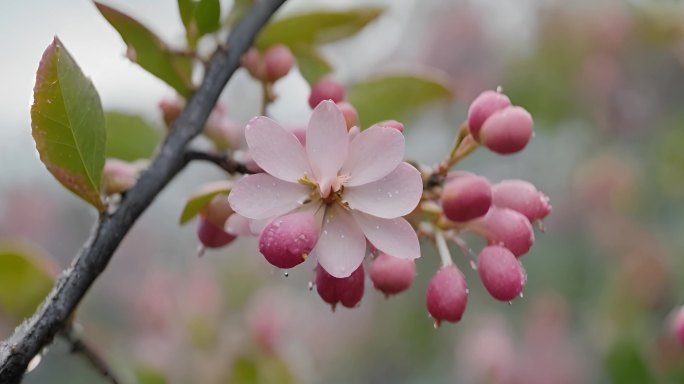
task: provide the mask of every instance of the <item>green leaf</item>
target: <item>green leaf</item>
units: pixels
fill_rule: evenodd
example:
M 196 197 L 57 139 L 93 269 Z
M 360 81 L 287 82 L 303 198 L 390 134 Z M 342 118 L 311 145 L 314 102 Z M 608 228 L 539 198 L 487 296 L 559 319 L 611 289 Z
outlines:
M 606 368 L 610 378 L 613 383 L 630 384 L 653 383 L 657 382 L 656 378 L 649 368 L 648 364 L 643 355 L 639 346 L 636 341 L 630 339 L 626 337 L 620 339 L 611 349 L 606 358 Z
M 200 210 L 208 204 L 216 196 L 220 194 L 229 195 L 231 188 L 231 184 L 226 181 L 219 181 L 205 184 L 199 191 L 188 197 L 180 217 L 179 223 L 182 225 L 189 221 L 199 214 Z
M 104 211 L 105 207 L 100 194 L 101 179 L 105 158 L 106 131 L 102 109 L 98 94 L 90 80 L 85 76 L 56 36 L 44 52 L 37 72 L 31 111 L 32 134 L 41 160 L 56 179 L 64 186 L 99 210 Z
M 163 373 L 155 369 L 145 366 L 139 366 L 135 368 L 135 373 L 137 380 L 138 384 L 166 384 L 168 381 Z
M 318 11 L 295 15 L 279 19 L 268 24 L 257 37 L 256 45 L 262 48 L 281 43 L 293 47 L 302 44 L 310 45 L 333 42 L 353 35 L 358 32 L 382 13 L 383 9 L 375 7 L 363 7 L 340 11 Z
M 128 47 L 127 56 L 147 71 L 165 82 L 183 96 L 187 96 L 194 88 L 191 81 L 192 62 L 190 58 L 173 53 L 165 43 L 146 27 L 132 17 L 100 3 L 95 2 L 96 7 L 105 18 L 118 32 Z
M 251 7 L 255 0 L 234 0 L 233 6 L 226 19 L 226 25 L 230 26 L 233 25 L 243 17 Z
M 106 156 L 109 158 L 115 158 L 127 161 L 134 161 L 140 159 L 147 159 L 151 157 L 160 141 L 162 136 L 160 130 L 156 128 L 140 116 L 114 111 L 107 111 L 105 117 L 107 135 Z
M 182 22 L 185 27 L 188 44 L 191 47 L 195 47 L 198 39 L 206 34 L 214 32 L 220 28 L 220 14 L 221 12 L 219 0 L 178 0 L 178 8 Z
M 238 356 L 235 360 L 229 377 L 224 382 L 228 384 L 291 384 L 296 382 L 294 375 L 286 363 L 275 355 L 260 354 L 252 356 Z
M 313 46 L 307 45 L 300 45 L 292 49 L 292 51 L 296 59 L 298 68 L 303 78 L 311 85 L 317 82 L 321 78 L 332 71 L 332 67 L 325 58 L 321 56 L 320 52 Z
M 367 127 L 372 124 L 383 120 L 392 119 L 399 120 L 418 108 L 435 101 L 451 97 L 452 93 L 445 81 L 435 76 L 429 76 L 417 74 L 397 74 L 373 79 L 353 85 L 347 89 L 347 99 L 357 109 L 362 127 Z
M 53 275 L 51 269 L 51 260 L 36 250 L 24 245 L 9 243 L 0 243 L 0 313 L 15 321 L 19 322 L 32 314 L 50 290 L 53 284 Z
M 195 6 L 195 0 L 178 0 L 178 7 L 181 20 L 186 29 L 188 29 L 193 19 L 194 10 Z

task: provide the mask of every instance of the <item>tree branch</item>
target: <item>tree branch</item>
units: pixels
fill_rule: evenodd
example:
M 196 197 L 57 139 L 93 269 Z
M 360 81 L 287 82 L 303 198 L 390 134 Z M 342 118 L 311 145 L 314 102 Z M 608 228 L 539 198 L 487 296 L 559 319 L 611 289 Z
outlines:
M 251 45 L 255 37 L 271 16 L 287 0 L 262 0 L 257 2 L 230 34 L 224 47 L 219 48 L 209 61 L 205 77 L 197 91 L 188 101 L 187 106 L 173 124 L 158 153 L 147 170 L 122 200 L 118 209 L 111 215 L 103 216 L 95 226 L 89 238 L 68 269 L 63 271 L 53 288 L 34 315 L 16 328 L 14 334 L 0 345 L 0 384 L 20 383 L 29 362 L 46 344 L 50 343 L 58 331 L 64 328 L 74 310 L 96 278 L 102 273 L 118 246 L 137 219 L 152 202 L 161 190 L 181 171 L 185 164 L 184 156 L 186 146 L 202 129 L 221 92 L 232 75 L 240 67 L 240 57 Z
M 184 157 L 186 164 L 194 160 L 200 160 L 210 162 L 221 168 L 231 175 L 240 174 L 250 174 L 255 173 L 248 169 L 245 165 L 236 161 L 230 156 L 226 154 L 217 154 L 193 150 L 187 150 Z
M 112 384 L 119 384 L 120 382 L 114 374 L 112 370 L 103 358 L 97 353 L 93 347 L 82 338 L 73 326 L 67 326 L 59 333 L 70 346 L 70 353 L 79 354 L 85 358 L 91 366 L 95 369 Z

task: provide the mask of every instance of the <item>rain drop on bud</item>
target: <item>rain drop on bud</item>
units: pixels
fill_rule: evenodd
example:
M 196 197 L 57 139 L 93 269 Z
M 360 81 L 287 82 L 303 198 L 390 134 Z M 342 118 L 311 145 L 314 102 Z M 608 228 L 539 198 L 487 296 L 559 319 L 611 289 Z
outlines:
M 323 77 L 312 86 L 311 93 L 308 100 L 309 104 L 312 109 L 316 107 L 321 102 L 325 100 L 331 100 L 336 103 L 341 102 L 345 96 L 345 88 L 341 83 L 329 77 Z
M 437 327 L 441 321 L 458 322 L 462 317 L 466 307 L 468 299 L 468 293 L 467 284 L 464 275 L 454 264 L 441 267 L 430 281 L 427 289 L 426 300 L 428 311 L 435 321 Z
M 335 278 L 327 272 L 318 264 L 315 270 L 315 283 L 316 289 L 319 295 L 323 300 L 331 305 L 334 310 L 338 302 L 346 307 L 351 308 L 356 307 L 363 297 L 365 273 L 362 264 L 348 277 L 344 278 Z
M 468 127 L 471 134 L 474 138 L 478 139 L 480 130 L 485 121 L 494 113 L 511 105 L 510 99 L 505 95 L 495 91 L 489 90 L 480 94 L 471 104 L 468 111 Z
M 315 245 L 318 239 L 318 232 L 314 217 L 311 213 L 300 212 L 279 217 L 271 221 L 263 230 L 259 238 L 259 249 L 269 263 L 279 268 L 289 269 L 305 261 L 306 258 Z
M 375 288 L 388 296 L 399 293 L 409 288 L 413 282 L 416 273 L 414 260 L 403 259 L 381 253 L 372 261 L 369 272 L 370 278 Z
M 530 222 L 543 219 L 551 212 L 551 207 L 548 197 L 537 189 L 533 184 L 523 180 L 504 180 L 492 186 L 492 193 L 493 205 L 499 207 L 512 209 L 526 216 Z
M 479 133 L 479 141 L 490 150 L 499 154 L 511 154 L 522 151 L 530 140 L 533 134 L 533 120 L 530 114 L 523 107 L 511 106 L 498 111 L 490 116 L 483 124 Z
M 489 181 L 485 178 L 480 176 L 469 174 L 464 174 L 451 179 L 445 183 L 441 196 L 443 213 L 450 220 L 458 222 L 465 222 L 482 216 L 486 214 L 490 208 L 492 201 L 491 189 Z
M 526 281 L 526 275 L 524 270 L 520 263 L 512 252 L 506 248 L 498 245 L 488 246 L 483 248 L 478 258 L 477 269 L 482 282 L 485 287 L 492 297 L 501 301 L 510 301 L 521 295 L 523 289 Z

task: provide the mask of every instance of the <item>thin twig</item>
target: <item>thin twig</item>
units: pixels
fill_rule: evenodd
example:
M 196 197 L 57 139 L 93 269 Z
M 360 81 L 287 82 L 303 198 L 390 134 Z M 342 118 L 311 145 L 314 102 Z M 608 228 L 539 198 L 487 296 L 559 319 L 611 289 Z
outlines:
M 84 340 L 82 338 L 77 330 L 72 326 L 71 326 L 59 333 L 69 344 L 71 353 L 78 354 L 84 357 L 93 368 L 95 369 L 112 384 L 117 384 L 121 383 L 107 363 L 92 346 Z
M 186 164 L 194 160 L 198 160 L 210 162 L 221 168 L 231 175 L 240 174 L 250 174 L 255 173 L 248 169 L 245 165 L 236 161 L 228 154 L 217 154 L 194 150 L 186 150 L 184 158 Z
M 253 7 L 233 30 L 226 42 L 211 58 L 204 78 L 196 93 L 191 96 L 185 108 L 174 123 L 148 170 L 143 173 L 134 187 L 126 194 L 117 210 L 96 223 L 89 238 L 73 261 L 70 268 L 62 272 L 55 285 L 33 316 L 16 328 L 12 336 L 0 344 L 0 384 L 12 384 L 20 382 L 31 359 L 61 331 L 90 287 L 106 267 L 116 249 L 138 218 L 148 207 L 160 192 L 185 166 L 185 150 L 190 141 L 199 134 L 227 82 L 240 65 L 240 57 L 252 44 L 255 37 L 273 14 L 287 0 L 263 0 L 254 3 Z

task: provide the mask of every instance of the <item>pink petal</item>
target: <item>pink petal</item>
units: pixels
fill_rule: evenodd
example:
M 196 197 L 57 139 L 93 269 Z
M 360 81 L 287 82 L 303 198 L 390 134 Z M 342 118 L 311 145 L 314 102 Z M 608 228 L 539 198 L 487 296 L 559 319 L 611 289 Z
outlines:
M 366 250 L 366 240 L 363 233 L 354 220 L 344 209 L 336 206 L 332 206 L 326 211 L 322 229 L 319 239 L 312 253 L 316 255 L 319 264 L 331 275 L 338 278 L 348 277 L 351 273 L 355 271 L 362 262 L 365 256 Z
M 269 118 L 261 116 L 251 120 L 245 129 L 245 137 L 250 150 L 250 154 L 257 165 L 270 174 L 282 180 L 295 182 L 306 173 L 311 173 L 305 150 L 296 137 L 292 132 L 282 127 Z
M 352 186 L 361 185 L 378 180 L 386 176 L 396 168 L 401 162 L 403 158 L 405 145 L 403 136 L 397 129 L 376 125 L 356 135 L 349 145 L 349 153 L 347 159 L 339 173 L 350 176 L 349 180 L 345 185 Z
M 264 219 L 285 214 L 300 206 L 302 202 L 308 199 L 310 189 L 302 185 L 281 180 L 265 173 L 246 176 L 237 181 L 229 196 L 229 203 L 234 211 L 250 219 Z
M 364 185 L 345 188 L 343 198 L 351 208 L 382 218 L 393 218 L 403 216 L 413 211 L 418 204 L 422 195 L 423 187 L 420 172 L 412 166 L 406 163 L 401 163 L 391 173 L 379 180 Z
M 404 218 L 386 219 L 376 217 L 356 211 L 352 211 L 352 215 L 369 241 L 378 249 L 383 252 L 395 257 L 412 260 L 420 257 L 420 249 L 417 235 L 415 231 Z
M 250 228 L 250 222 L 251 220 L 237 213 L 232 213 L 234 214 L 230 215 L 225 224 L 224 229 L 228 234 L 239 236 L 237 235 L 250 236 L 254 235 Z
M 349 138 L 343 114 L 335 104 L 331 101 L 322 101 L 313 111 L 309 123 L 306 138 L 306 150 L 312 170 L 317 181 L 321 184 L 330 185 L 345 161 L 347 157 L 349 142 Z M 321 191 L 325 194 L 327 191 Z

